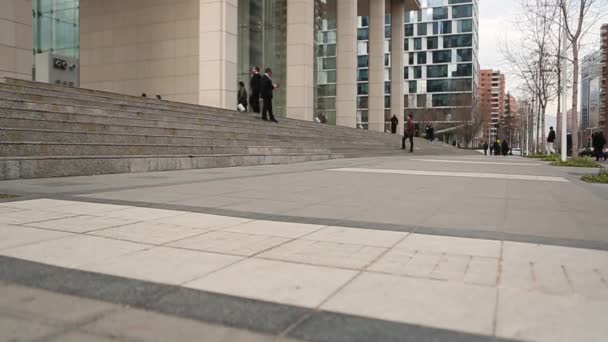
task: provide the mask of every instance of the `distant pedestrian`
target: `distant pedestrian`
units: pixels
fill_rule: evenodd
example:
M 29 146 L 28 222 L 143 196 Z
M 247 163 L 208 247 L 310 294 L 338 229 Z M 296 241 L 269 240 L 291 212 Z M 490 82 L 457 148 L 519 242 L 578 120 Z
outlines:
M 141 96 L 142 97 L 146 98 L 147 96 L 147 94 L 146 93 L 142 93 Z
M 606 144 L 606 140 L 603 134 L 603 132 L 598 132 L 594 134 L 594 139 L 592 139 L 593 142 L 594 154 L 596 158 L 596 161 L 600 161 L 600 159 L 604 158 L 605 160 L 603 149 L 604 151 L 604 147 Z
M 162 99 L 161 95 L 156 95 L 156 99 L 161 100 L 162 100 Z
M 317 123 L 321 123 L 323 124 L 327 123 L 327 119 L 323 112 L 320 112 L 315 119 L 315 120 Z
M 435 139 L 434 138 L 434 128 L 431 124 L 429 127 L 430 137 L 430 139 L 429 139 L 432 143 Z
M 503 140 L 502 143 L 501 147 L 502 153 L 503 156 L 507 156 L 509 152 L 509 145 L 506 140 Z
M 239 82 L 238 99 L 238 103 L 237 108 L 241 111 L 247 111 L 248 105 L 248 96 L 247 91 L 245 87 L 245 84 L 241 81 Z
M 272 76 L 272 72 L 271 68 L 266 68 L 264 76 L 262 77 L 260 90 L 261 92 L 261 96 L 263 100 L 262 117 L 263 120 L 269 120 L 278 123 L 273 113 L 272 103 L 273 97 L 273 93 L 274 89 L 278 88 L 280 85 L 273 83 Z
M 397 129 L 399 121 L 396 115 L 393 115 L 391 119 L 390 118 L 391 124 L 391 132 L 392 134 L 396 134 L 397 133 Z
M 547 154 L 555 154 L 555 146 L 556 134 L 553 127 L 551 125 L 550 130 L 550 131 L 547 138 Z
M 484 155 L 486 155 L 487 157 L 489 145 L 487 142 L 487 141 L 484 141 L 483 145 Z
M 251 71 L 250 87 L 251 93 L 249 100 L 249 105 L 250 103 L 253 113 L 260 113 L 260 105 L 261 85 L 261 81 L 262 77 L 259 73 L 261 69 L 257 66 L 254 66 Z
M 413 153 L 414 144 L 414 140 L 413 140 L 415 132 L 415 123 L 414 125 L 412 114 L 408 114 L 408 118 L 406 123 L 404 127 L 404 135 L 402 139 L 402 149 L 404 149 L 405 151 L 406 145 L 406 139 L 409 139 L 410 145 L 410 153 Z
M 500 139 L 497 139 L 493 144 L 492 148 L 493 152 L 494 155 L 496 156 L 500 155 L 500 150 L 501 148 L 500 143 Z
M 431 132 L 430 129 L 430 125 L 427 124 L 425 128 L 425 132 L 426 138 L 427 140 L 431 141 L 430 132 Z

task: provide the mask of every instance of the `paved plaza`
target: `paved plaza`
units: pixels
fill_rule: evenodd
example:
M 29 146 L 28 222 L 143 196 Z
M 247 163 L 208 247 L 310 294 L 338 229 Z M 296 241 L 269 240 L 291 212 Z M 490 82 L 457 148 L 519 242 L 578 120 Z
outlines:
M 479 155 L 413 156 L 336 160 L 300 164 L 12 181 L 0 182 L 0 193 L 21 195 L 0 205 L 0 330 L 9 332 L 9 339 L 64 341 L 76 340 L 348 341 L 605 341 L 608 335 L 608 186 L 582 183 L 579 176 L 592 170 L 549 167 L 545 162 L 515 157 L 488 157 Z

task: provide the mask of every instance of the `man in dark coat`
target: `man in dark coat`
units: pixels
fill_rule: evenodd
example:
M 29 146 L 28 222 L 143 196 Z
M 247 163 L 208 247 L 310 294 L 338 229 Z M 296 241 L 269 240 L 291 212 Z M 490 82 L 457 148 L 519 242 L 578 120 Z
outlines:
M 509 152 L 509 145 L 506 140 L 503 140 L 501 148 L 503 157 L 504 156 L 507 156 Z
M 483 145 L 484 155 L 488 155 L 487 154 L 489 148 L 489 146 L 488 142 L 484 142 Z
M 394 114 L 390 120 L 391 122 L 391 132 L 392 134 L 396 134 L 397 133 L 397 129 L 399 121 L 395 114 Z
M 250 82 L 251 94 L 249 99 L 249 103 L 254 113 L 260 113 L 260 108 L 259 103 L 261 82 L 262 76 L 259 74 L 260 68 L 256 66 L 252 68 L 252 74 Z
M 272 122 L 279 123 L 274 116 L 272 106 L 273 92 L 275 88 L 278 88 L 278 85 L 273 83 L 272 78 L 272 71 L 270 68 L 266 68 L 264 76 L 262 76 L 260 89 L 261 91 L 261 96 L 263 100 L 262 119 L 266 121 L 269 118 Z
M 593 142 L 594 154 L 596 158 L 596 161 L 599 161 L 602 157 L 603 159 L 604 155 L 603 150 L 606 143 L 606 140 L 603 134 L 603 132 L 598 132 L 593 135 L 592 142 Z
M 406 139 L 409 139 L 410 145 L 410 153 L 414 152 L 413 151 L 414 142 L 413 140 L 415 132 L 415 123 L 414 125 L 412 114 L 408 114 L 408 118 L 406 123 L 404 127 L 404 135 L 402 139 L 402 149 L 405 149 L 405 145 Z

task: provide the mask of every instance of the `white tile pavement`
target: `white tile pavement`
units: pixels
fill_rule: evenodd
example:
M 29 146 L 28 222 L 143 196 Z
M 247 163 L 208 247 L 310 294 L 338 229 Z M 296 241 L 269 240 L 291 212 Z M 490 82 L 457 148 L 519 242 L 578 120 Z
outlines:
M 602 251 L 514 242 L 450 237 L 342 227 L 328 227 L 280 222 L 260 221 L 211 215 L 143 208 L 115 208 L 100 204 L 45 200 L 1 203 L 0 228 L 0 255 L 9 256 L 54 265 L 74 268 L 232 295 L 380 319 L 531 341 L 603 341 L 608 334 L 608 326 L 603 322 L 608 315 L 608 252 Z M 120 226 L 103 228 L 116 222 Z M 100 228 L 89 233 L 88 228 Z

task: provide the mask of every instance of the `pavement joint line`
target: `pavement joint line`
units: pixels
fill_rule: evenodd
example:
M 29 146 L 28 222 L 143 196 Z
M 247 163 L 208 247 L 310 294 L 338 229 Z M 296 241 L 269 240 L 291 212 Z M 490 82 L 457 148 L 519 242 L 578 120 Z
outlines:
M 502 240 L 500 243 L 500 253 L 495 284 L 496 290 L 495 300 L 493 313 L 492 328 L 492 332 L 493 336 L 497 336 L 498 318 L 498 309 L 500 297 L 501 281 L 502 277 L 503 265 L 504 242 Z
M 418 161 L 438 163 L 456 163 L 469 164 L 492 165 L 499 165 L 520 166 L 542 166 L 543 164 L 536 163 L 506 162 L 490 162 L 474 161 L 452 160 L 430 159 L 412 159 L 410 160 Z
M 305 332 L 297 330 L 309 319 L 317 319 L 323 322 L 333 318 L 339 320 L 330 326 L 308 332 L 305 340 L 316 342 L 327 341 L 327 334 L 337 333 L 341 336 L 358 332 L 362 333 L 368 329 L 375 327 L 374 331 L 378 340 L 383 340 L 383 337 L 406 336 L 411 333 L 417 336 L 416 342 L 464 341 L 472 340 L 488 342 L 497 341 L 495 337 L 401 322 L 392 322 L 379 319 L 325 311 L 316 311 L 287 304 L 280 304 L 230 295 L 226 295 L 200 290 L 184 288 L 177 286 L 150 282 L 56 266 L 9 257 L 0 256 L 0 281 L 9 284 L 15 284 L 120 305 L 125 305 L 170 316 L 275 335 L 279 334 L 294 323 L 298 323 L 288 334 L 290 338 Z M 249 312 L 267 312 L 265 319 L 283 321 L 290 311 L 293 319 L 284 329 L 262 327 L 251 322 L 250 316 L 234 315 L 234 308 L 248 308 Z M 205 308 L 210 300 L 212 306 L 222 303 L 231 309 L 225 311 L 213 311 L 212 315 L 207 312 L 199 313 L 186 310 L 174 310 L 175 305 L 185 300 L 191 303 L 190 307 Z M 94 274 L 96 284 L 110 283 L 112 287 L 104 287 L 104 292 L 94 291 L 73 284 Z M 121 292 L 126 287 L 140 289 L 140 299 L 128 301 Z M 202 295 L 198 297 L 185 297 L 184 289 L 188 293 Z M 57 281 L 70 277 L 71 283 Z M 344 321 L 355 320 L 357 324 L 348 324 Z M 278 309 L 269 311 L 265 307 Z M 512 341 L 502 338 L 498 341 Z M 40 268 L 46 270 L 40 274 Z M 28 265 L 39 267 L 33 269 Z
M 336 169 L 328 169 L 325 171 L 334 172 L 350 172 L 376 174 L 392 174 L 401 175 L 424 176 L 453 177 L 470 178 L 480 178 L 491 179 L 510 180 L 533 181 L 560 182 L 569 182 L 566 178 L 560 177 L 511 174 L 485 173 L 461 172 L 434 171 L 422 170 L 407 170 L 364 168 L 340 168 Z

